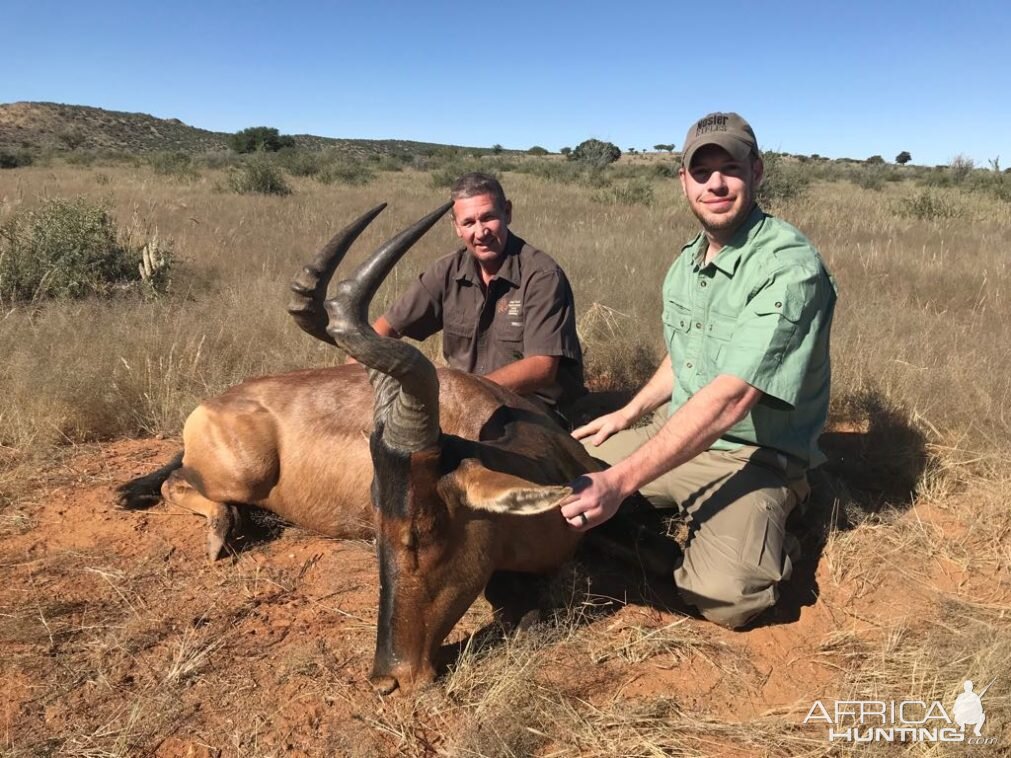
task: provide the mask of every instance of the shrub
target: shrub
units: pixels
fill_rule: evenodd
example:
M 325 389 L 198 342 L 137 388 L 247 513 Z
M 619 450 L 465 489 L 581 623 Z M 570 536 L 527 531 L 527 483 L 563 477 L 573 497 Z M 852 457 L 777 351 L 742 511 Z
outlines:
M 630 205 L 640 204 L 648 207 L 654 203 L 654 192 L 653 187 L 647 180 L 639 179 L 619 185 L 603 188 L 594 194 L 594 201 L 611 204 Z
M 900 203 L 897 210 L 900 215 L 925 220 L 933 220 L 951 218 L 960 215 L 960 209 L 949 200 L 928 190 L 924 190 L 909 198 L 904 198 Z
M 328 184 L 334 184 L 363 185 L 375 178 L 375 172 L 365 164 L 354 161 L 335 161 L 324 166 L 316 176 L 318 181 Z
M 0 150 L 0 169 L 17 168 L 31 165 L 33 161 L 32 155 L 28 152 L 24 150 L 17 151 L 7 150 Z
M 902 151 L 895 157 L 895 162 L 901 165 L 905 165 L 907 163 L 911 160 L 911 154 L 907 151 Z
M 229 146 L 236 152 L 242 154 L 264 151 L 269 152 L 275 152 L 287 147 L 294 147 L 294 138 L 286 135 L 280 135 L 276 128 L 261 126 L 247 128 L 236 133 L 229 138 Z
M 870 167 L 853 173 L 853 182 L 861 189 L 878 191 L 883 188 L 886 178 L 886 173 L 877 167 Z
M 865 163 L 871 165 L 881 165 L 885 164 L 884 158 L 880 155 L 875 155 L 868 157 L 865 161 Z
M 46 201 L 39 209 L 14 216 L 0 228 L 0 299 L 10 302 L 22 302 L 50 298 L 74 298 L 108 294 L 132 282 L 146 281 L 153 292 L 167 287 L 172 247 L 156 238 L 142 247 L 134 247 L 120 234 L 106 207 L 79 198 L 75 200 L 55 199 Z
M 538 156 L 543 156 L 548 154 L 548 150 L 540 146 L 537 145 L 530 147 L 527 151 L 528 154 Z
M 156 174 L 184 178 L 191 178 L 197 175 L 190 156 L 183 152 L 177 151 L 175 152 L 161 152 L 153 154 L 149 159 L 149 163 Z
M 317 175 L 324 169 L 325 161 L 321 153 L 303 151 L 295 149 L 286 149 L 279 152 L 279 161 L 292 176 L 308 177 Z
M 594 139 L 588 139 L 579 144 L 568 156 L 569 160 L 575 160 L 591 166 L 603 167 L 618 160 L 621 156 L 621 150 L 612 143 Z
M 565 183 L 573 183 L 582 180 L 585 169 L 582 165 L 574 162 L 567 162 L 548 160 L 527 160 L 516 166 L 516 172 L 536 176 L 544 180 Z
M 291 190 L 278 168 L 267 160 L 260 159 L 248 161 L 230 171 L 228 179 L 228 185 L 233 191 L 244 194 L 250 194 L 254 193 L 284 196 L 290 194 Z
M 392 154 L 387 154 L 380 156 L 376 163 L 376 169 L 380 171 L 393 172 L 397 172 L 402 171 L 405 166 L 410 165 L 413 157 L 409 154 L 405 154 L 396 153 Z
M 952 159 L 950 163 L 950 175 L 953 182 L 958 184 L 964 181 L 972 174 L 975 169 L 975 164 L 973 160 L 965 155 L 959 154 Z
M 757 198 L 760 204 L 767 204 L 794 200 L 805 193 L 810 183 L 810 177 L 799 164 L 791 164 L 785 161 L 778 155 L 772 152 L 766 152 L 763 157 L 764 169 L 764 179 L 757 193 Z

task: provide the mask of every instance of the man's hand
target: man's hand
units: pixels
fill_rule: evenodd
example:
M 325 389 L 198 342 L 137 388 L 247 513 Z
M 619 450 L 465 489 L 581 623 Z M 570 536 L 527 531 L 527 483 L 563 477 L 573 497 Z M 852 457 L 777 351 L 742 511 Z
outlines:
M 576 439 L 581 441 L 589 437 L 591 445 L 598 446 L 617 432 L 629 428 L 636 420 L 635 416 L 628 412 L 627 408 L 623 408 L 600 417 L 572 431 L 571 435 Z
M 570 484 L 574 493 L 561 502 L 561 512 L 571 526 L 579 531 L 585 531 L 606 521 L 614 515 L 626 496 L 605 470 L 604 472 L 582 475 Z

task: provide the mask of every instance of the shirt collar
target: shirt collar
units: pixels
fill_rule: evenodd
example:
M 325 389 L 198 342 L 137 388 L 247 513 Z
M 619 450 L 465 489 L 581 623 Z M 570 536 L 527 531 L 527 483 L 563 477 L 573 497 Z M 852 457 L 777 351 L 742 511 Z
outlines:
M 757 234 L 765 217 L 765 213 L 755 204 L 742 225 L 738 228 L 730 242 L 726 244 L 712 260 L 712 265 L 729 276 L 733 276 L 740 261 L 741 255 Z M 704 256 L 707 248 L 705 234 L 701 233 L 683 249 L 692 253 L 694 263 L 698 267 L 703 267 Z
M 520 286 L 521 278 L 519 255 L 525 242 L 510 231 L 505 245 L 503 262 L 493 279 L 503 279 L 516 288 Z M 482 284 L 478 263 L 471 253 L 465 247 L 462 251 L 463 257 L 455 278 L 459 280 L 466 280 L 476 285 Z

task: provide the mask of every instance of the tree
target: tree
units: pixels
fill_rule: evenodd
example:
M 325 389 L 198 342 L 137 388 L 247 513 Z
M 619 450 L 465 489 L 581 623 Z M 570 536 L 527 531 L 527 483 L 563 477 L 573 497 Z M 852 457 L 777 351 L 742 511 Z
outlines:
M 597 167 L 603 167 L 618 160 L 621 155 L 621 149 L 612 143 L 594 139 L 588 139 L 579 144 L 567 158 Z
M 911 154 L 907 151 L 902 151 L 895 157 L 895 162 L 901 165 L 905 165 L 907 163 L 911 160 Z
M 559 152 L 563 155 L 568 156 L 572 153 L 572 148 L 567 146 L 566 147 L 562 147 Z
M 866 164 L 875 165 L 880 165 L 886 163 L 882 156 L 878 155 L 874 155 L 866 159 L 865 162 Z
M 547 150 L 540 146 L 536 145 L 531 147 L 526 152 L 531 155 L 543 156 L 548 154 Z
M 229 139 L 229 146 L 236 152 L 242 154 L 257 152 L 276 152 L 285 147 L 295 147 L 294 138 L 286 135 L 280 135 L 276 128 L 262 126 L 247 128 L 232 135 Z
M 504 149 L 502 145 L 497 143 L 492 146 L 491 150 L 493 154 L 498 155 L 502 153 Z
M 653 146 L 655 151 L 665 151 L 669 153 L 673 152 L 675 148 L 675 144 L 657 144 Z

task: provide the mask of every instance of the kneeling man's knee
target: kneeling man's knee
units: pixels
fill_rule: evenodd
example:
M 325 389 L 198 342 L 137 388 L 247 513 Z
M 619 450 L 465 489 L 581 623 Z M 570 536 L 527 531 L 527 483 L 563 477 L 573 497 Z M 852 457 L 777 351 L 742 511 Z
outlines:
M 694 605 L 707 620 L 732 629 L 737 629 L 746 625 L 777 602 L 779 596 L 778 583 L 789 575 L 790 565 L 789 557 L 784 557 L 785 569 L 780 575 L 774 576 L 760 566 L 751 567 L 752 571 L 740 565 L 725 573 L 710 574 L 704 578 L 679 571 L 675 573 L 675 580 L 682 596 L 687 603 Z

